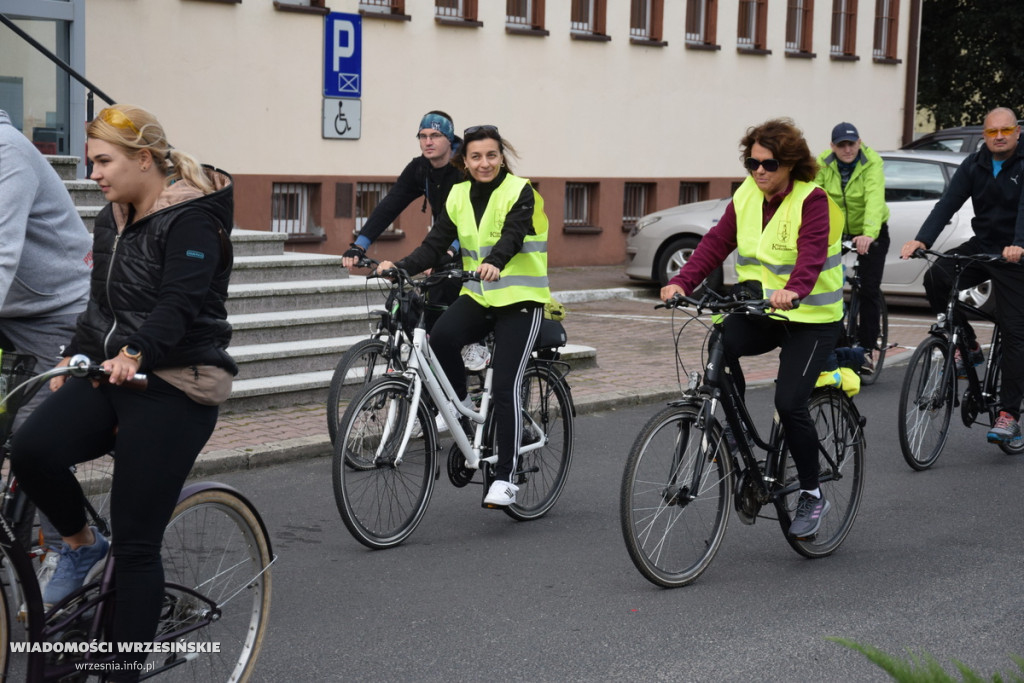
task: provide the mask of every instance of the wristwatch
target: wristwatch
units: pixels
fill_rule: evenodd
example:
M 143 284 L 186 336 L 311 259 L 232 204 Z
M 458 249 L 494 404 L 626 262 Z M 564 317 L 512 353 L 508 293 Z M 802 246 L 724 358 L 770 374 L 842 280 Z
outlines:
M 125 345 L 120 350 L 120 354 L 121 354 L 141 364 L 142 351 L 130 345 Z

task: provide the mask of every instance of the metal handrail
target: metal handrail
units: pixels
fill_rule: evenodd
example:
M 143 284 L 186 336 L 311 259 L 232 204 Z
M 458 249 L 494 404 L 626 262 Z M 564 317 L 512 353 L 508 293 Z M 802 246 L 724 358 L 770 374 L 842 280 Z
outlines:
M 87 88 L 87 120 L 92 120 L 94 116 L 94 93 L 109 104 L 116 104 L 114 100 L 68 64 L 55 55 L 47 48 L 14 24 L 12 20 L 0 12 L 0 21 L 38 51 Z

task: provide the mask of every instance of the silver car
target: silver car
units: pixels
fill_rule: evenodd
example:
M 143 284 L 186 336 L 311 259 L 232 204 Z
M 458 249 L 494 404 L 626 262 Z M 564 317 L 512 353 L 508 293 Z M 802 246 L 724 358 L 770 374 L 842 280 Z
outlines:
M 929 263 L 923 259 L 900 260 L 899 255 L 902 244 L 914 238 L 937 200 L 945 190 L 957 167 L 967 155 L 948 152 L 899 151 L 879 153 L 884 161 L 887 204 L 890 210 L 889 228 L 891 241 L 881 287 L 886 294 L 924 296 L 923 275 Z M 721 218 L 730 199 L 724 198 L 681 205 L 649 214 L 640 218 L 627 239 L 627 276 L 633 279 L 655 281 L 663 285 L 678 272 L 693 252 L 702 236 Z M 953 217 L 932 248 L 945 251 L 972 237 L 973 206 L 968 202 Z M 712 286 L 735 283 L 734 252 L 720 269 L 707 278 Z M 990 286 L 987 282 L 963 294 L 974 304 L 988 308 L 993 304 L 989 300 Z

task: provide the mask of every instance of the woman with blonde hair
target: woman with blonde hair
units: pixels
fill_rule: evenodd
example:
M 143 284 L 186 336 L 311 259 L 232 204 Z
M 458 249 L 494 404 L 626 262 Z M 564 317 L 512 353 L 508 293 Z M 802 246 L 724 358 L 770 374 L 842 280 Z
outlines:
M 117 594 L 113 641 L 148 642 L 155 636 L 163 595 L 163 573 L 160 554 L 162 536 L 183 483 L 216 424 L 219 403 L 226 399 L 237 367 L 226 351 L 231 335 L 225 305 L 232 260 L 229 234 L 233 224 L 233 184 L 228 173 L 200 165 L 193 157 L 171 147 L 157 118 L 143 109 L 125 104 L 105 108 L 87 125 L 88 155 L 94 167 L 91 175 L 109 201 L 95 221 L 90 299 L 59 364 L 67 364 L 73 354 L 85 354 L 109 370 L 108 382 L 61 378 L 50 381 L 52 393 L 18 431 L 13 444 L 12 465 L 23 488 L 62 534 L 64 544 L 55 574 L 43 593 L 44 602 L 54 607 L 81 585 L 91 570 L 104 559 L 109 544 L 116 559 Z M 69 467 L 115 451 L 116 455 L 111 494 L 112 542 L 86 523 L 81 490 Z M 149 374 L 148 387 L 142 392 L 124 385 L 138 372 Z

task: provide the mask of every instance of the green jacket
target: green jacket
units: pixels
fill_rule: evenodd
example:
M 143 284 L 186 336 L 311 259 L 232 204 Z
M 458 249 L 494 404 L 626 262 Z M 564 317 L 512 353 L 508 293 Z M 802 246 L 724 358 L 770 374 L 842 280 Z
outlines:
M 889 210 L 885 203 L 883 160 L 875 151 L 862 143 L 859 156 L 855 162 L 855 168 L 844 190 L 838 167 L 838 160 L 830 148 L 817 157 L 820 168 L 815 180 L 843 210 L 846 218 L 846 232 L 854 236 L 863 234 L 874 238 L 878 237 L 882 224 L 888 221 Z

